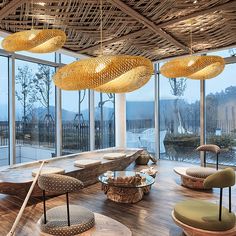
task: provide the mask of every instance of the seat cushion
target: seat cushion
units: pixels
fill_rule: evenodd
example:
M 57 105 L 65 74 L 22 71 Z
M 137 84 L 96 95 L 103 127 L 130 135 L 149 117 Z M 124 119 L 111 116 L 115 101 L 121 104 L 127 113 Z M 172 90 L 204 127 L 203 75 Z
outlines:
M 101 162 L 100 160 L 86 159 L 82 159 L 74 161 L 74 166 L 80 167 L 83 168 L 94 166 L 96 166 L 102 163 Z
M 67 217 L 67 209 L 66 204 L 62 206 L 56 207 L 51 209 L 46 212 L 47 220 L 46 224 L 44 224 L 44 218 L 43 214 L 40 220 L 40 228 L 42 232 L 49 234 L 61 236 L 61 235 L 65 236 L 70 235 L 76 235 L 84 232 L 88 230 L 94 226 L 95 224 L 94 213 L 83 207 L 75 205 L 70 205 L 70 226 L 68 226 Z
M 229 213 L 228 208 L 227 210 L 224 206 L 222 209 L 222 219 L 223 220 L 219 221 L 219 206 L 215 204 L 204 201 L 198 200 L 191 200 L 187 201 L 184 201 L 176 204 L 174 210 L 174 214 L 177 219 L 183 223 L 193 227 L 195 228 L 212 231 L 223 231 L 228 230 L 234 227 L 235 225 L 235 214 L 233 213 Z
M 198 178 L 202 178 L 204 179 L 208 177 L 208 176 L 217 172 L 218 171 L 212 168 L 202 167 L 191 167 L 187 169 L 186 172 L 187 175 Z
M 43 169 L 41 171 L 41 175 L 46 174 L 64 174 L 65 172 L 65 170 L 61 168 L 55 167 L 43 167 Z M 32 175 L 34 178 L 37 174 L 39 170 L 37 167 L 37 169 L 33 169 L 32 171 Z
M 83 188 L 84 187 L 83 183 L 79 180 L 73 177 L 57 174 L 43 174 L 45 175 L 40 175 L 38 179 L 38 184 L 41 189 L 46 191 L 49 192 L 55 193 L 62 194 L 62 193 L 78 191 L 78 190 Z
M 126 157 L 126 154 L 124 153 L 119 153 L 113 152 L 115 153 L 108 153 L 104 154 L 103 158 L 108 160 L 112 160 L 124 158 Z

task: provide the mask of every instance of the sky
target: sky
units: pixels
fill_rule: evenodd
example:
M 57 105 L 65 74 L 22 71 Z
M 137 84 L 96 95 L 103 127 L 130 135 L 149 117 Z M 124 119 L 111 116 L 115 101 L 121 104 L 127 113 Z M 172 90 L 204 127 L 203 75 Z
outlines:
M 236 86 L 236 64 L 226 65 L 226 66 L 223 72 L 218 76 L 210 80 L 206 80 L 206 94 L 220 92 L 226 88 L 230 86 Z M 153 75 L 149 82 L 144 86 L 138 90 L 126 94 L 127 101 L 154 101 L 154 77 Z M 7 57 L 0 57 L 0 106 L 3 104 L 7 104 L 8 97 L 7 94 L 7 77 L 8 73 L 7 68 Z M 187 85 L 184 94 L 183 98 L 189 102 L 193 102 L 200 99 L 200 82 L 198 81 L 187 79 L 186 83 Z M 78 91 L 62 91 L 62 108 L 71 111 L 78 111 Z M 171 91 L 168 79 L 160 75 L 160 99 L 166 99 L 173 98 L 173 96 L 170 91 Z M 25 65 L 29 65 L 33 72 L 35 74 L 38 68 L 37 64 L 18 60 L 16 62 L 16 69 Z M 54 61 L 54 53 L 48 54 L 36 54 L 36 57 L 46 60 Z M 76 58 L 65 55 L 61 55 L 62 63 L 68 64 L 76 60 L 74 59 Z M 211 53 L 211 55 L 219 55 L 225 57 L 229 57 L 229 50 L 222 51 Z M 88 92 L 86 92 L 85 98 L 82 104 L 82 110 L 88 108 Z M 54 104 L 55 100 L 54 88 L 51 95 L 51 104 Z M 95 105 L 98 105 L 99 99 L 99 93 L 95 93 Z M 106 102 L 105 106 L 111 107 L 114 105 L 110 102 Z M 23 52 L 20 54 L 28 55 L 32 56 L 32 53 Z M 105 100 L 108 98 L 105 94 L 103 100 Z M 16 105 L 20 106 L 19 102 L 16 101 Z M 1 113 L 1 106 L 0 111 Z

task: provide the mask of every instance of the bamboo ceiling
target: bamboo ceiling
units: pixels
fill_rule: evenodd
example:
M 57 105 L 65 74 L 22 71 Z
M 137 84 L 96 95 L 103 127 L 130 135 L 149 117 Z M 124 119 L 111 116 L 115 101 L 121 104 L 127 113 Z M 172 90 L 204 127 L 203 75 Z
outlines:
M 139 55 L 144 56 L 154 61 L 175 56 L 187 54 L 190 52 L 190 30 L 192 26 L 192 48 L 194 52 L 198 52 L 230 46 L 236 45 L 236 0 L 136 0 L 103 0 L 103 54 L 122 54 Z M 67 35 L 67 41 L 64 48 L 76 52 L 92 56 L 97 56 L 100 52 L 100 19 L 99 0 L 33 0 L 33 5 L 31 0 L 0 0 L 0 29 L 10 32 L 15 32 L 30 29 L 33 23 L 35 29 L 50 28 L 63 29 Z

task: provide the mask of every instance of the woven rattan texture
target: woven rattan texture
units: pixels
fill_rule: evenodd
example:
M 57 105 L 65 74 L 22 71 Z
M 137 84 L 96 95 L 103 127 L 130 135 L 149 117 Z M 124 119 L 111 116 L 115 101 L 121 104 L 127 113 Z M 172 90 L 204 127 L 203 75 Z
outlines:
M 153 66 L 150 60 L 143 57 L 135 56 L 129 56 L 106 56 L 93 58 L 74 62 L 59 69 L 56 73 L 53 78 L 55 85 L 62 89 L 68 90 L 72 90 L 91 89 L 102 92 L 114 93 L 118 93 L 129 92 L 137 89 L 143 86 L 150 79 L 153 72 Z
M 5 38 L 2 43 L 2 47 L 6 50 L 11 52 L 20 51 L 29 51 L 35 53 L 48 53 L 56 51 L 61 48 L 64 44 L 66 40 L 66 36 L 64 32 L 61 30 L 56 29 L 52 30 L 53 29 L 38 30 L 30 29 L 32 30 L 28 30 L 12 34 Z
M 198 80 L 209 79 L 213 78 L 220 74 L 223 70 L 225 65 L 225 63 L 224 59 L 218 56 L 188 56 L 186 57 L 174 59 L 164 64 L 160 69 L 161 74 L 168 78 L 186 77 L 187 78 L 194 79 Z
M 83 183 L 77 179 L 72 177 L 59 174 L 42 174 L 44 175 L 40 175 L 38 180 L 38 184 L 41 189 L 46 191 L 61 194 L 59 193 L 73 192 L 83 188 Z
M 77 235 L 86 231 L 93 227 L 95 224 L 94 214 L 90 211 L 87 209 L 83 207 L 74 205 L 70 205 L 70 221 L 71 225 L 69 226 L 68 227 L 67 216 L 67 209 L 66 205 L 62 206 L 55 207 L 47 211 L 47 222 L 48 223 L 44 224 L 44 216 L 41 217 L 40 222 L 40 227 L 43 232 L 52 235 L 62 236 L 66 236 Z

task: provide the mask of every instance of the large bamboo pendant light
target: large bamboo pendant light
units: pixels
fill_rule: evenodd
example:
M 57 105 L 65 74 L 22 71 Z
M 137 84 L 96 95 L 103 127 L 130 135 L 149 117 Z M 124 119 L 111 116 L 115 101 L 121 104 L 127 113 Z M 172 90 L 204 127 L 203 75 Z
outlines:
M 33 28 L 33 14 L 32 17 L 32 29 L 15 33 L 12 34 L 6 37 L 2 42 L 2 46 L 5 50 L 10 52 L 23 51 L 27 51 L 35 53 L 48 53 L 53 52 L 61 48 L 64 44 L 66 40 L 66 35 L 63 30 L 55 29 L 44 29 L 40 30 L 36 29 Z M 33 13 L 33 0 L 32 2 L 32 15 Z
M 191 55 L 184 57 L 174 59 L 164 64 L 160 69 L 161 74 L 168 78 L 173 78 L 184 77 L 197 80 L 201 80 L 210 79 L 215 77 L 221 73 L 224 70 L 225 62 L 223 58 L 219 56 L 196 56 L 192 55 L 192 23 L 191 21 L 190 30 L 190 53 Z
M 152 62 L 148 59 L 140 56 L 120 55 L 110 56 L 103 56 L 102 39 L 102 21 L 103 11 L 102 0 L 100 0 L 100 11 L 101 15 L 100 30 L 101 56 L 94 58 L 87 59 L 74 62 L 63 67 L 58 70 L 54 76 L 53 80 L 56 86 L 62 89 L 67 90 L 74 90 L 91 89 L 102 92 L 111 93 L 121 93 L 130 92 L 139 88 L 146 84 L 151 77 L 153 70 L 153 66 Z

